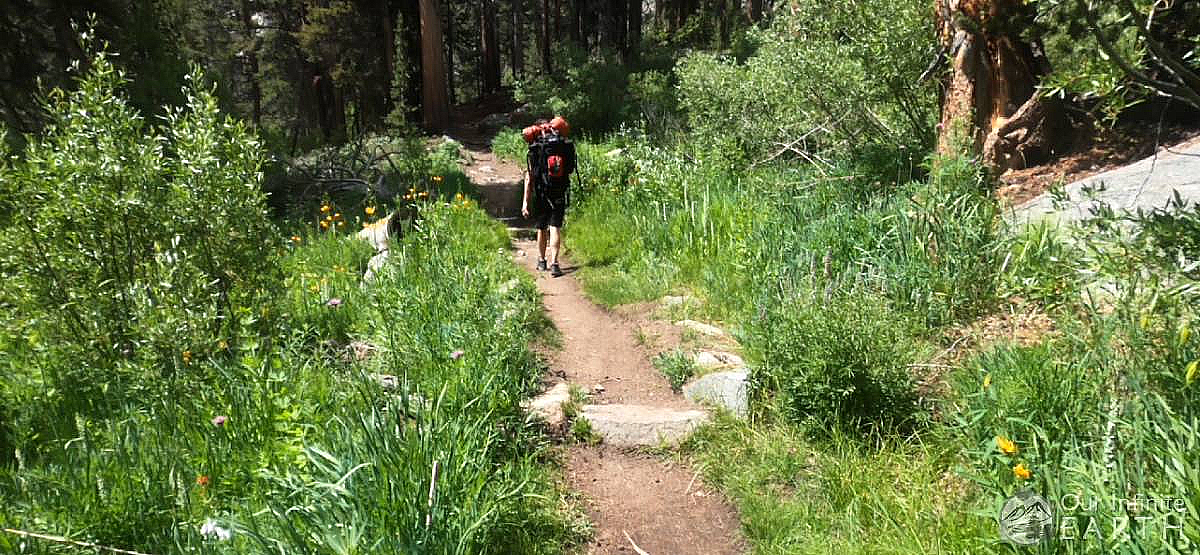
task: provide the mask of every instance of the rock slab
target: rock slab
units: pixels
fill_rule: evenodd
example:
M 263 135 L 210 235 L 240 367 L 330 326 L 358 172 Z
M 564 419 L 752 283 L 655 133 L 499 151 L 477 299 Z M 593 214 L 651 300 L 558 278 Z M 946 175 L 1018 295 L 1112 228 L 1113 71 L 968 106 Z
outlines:
M 693 402 L 708 403 L 725 408 L 740 418 L 745 418 L 749 412 L 748 391 L 748 372 L 744 369 L 731 371 L 718 372 L 705 375 L 694 381 L 684 386 L 683 391 L 685 397 Z
M 662 444 L 676 445 L 709 419 L 707 412 L 699 410 L 679 410 L 652 406 L 611 404 L 612 405 L 585 405 L 582 410 L 582 415 L 589 423 L 593 432 L 606 444 L 618 447 L 639 447 L 658 446 Z
M 719 351 L 703 351 L 696 354 L 695 359 L 697 366 L 706 369 L 725 367 L 745 367 L 744 360 L 738 355 L 731 353 Z
M 725 332 L 719 328 L 705 323 L 692 320 L 682 320 L 675 322 L 675 325 L 683 327 L 704 335 L 715 337 L 721 337 L 725 336 Z
M 1077 222 L 1089 216 L 1091 209 L 1102 203 L 1109 205 L 1115 212 L 1159 209 L 1164 208 L 1177 192 L 1183 200 L 1193 202 L 1200 201 L 1200 141 L 1191 140 L 1130 165 L 1109 171 L 1066 185 L 1063 192 L 1067 198 L 1064 206 L 1055 206 L 1053 195 L 1048 192 L 1016 208 L 1007 218 L 1013 223 L 1031 223 L 1052 217 L 1061 223 Z M 1095 190 L 1095 199 L 1085 193 L 1089 190 Z
M 568 383 L 560 383 L 538 396 L 525 402 L 523 406 L 530 413 L 542 419 L 551 426 L 561 425 L 564 419 L 562 404 L 570 400 L 570 395 Z

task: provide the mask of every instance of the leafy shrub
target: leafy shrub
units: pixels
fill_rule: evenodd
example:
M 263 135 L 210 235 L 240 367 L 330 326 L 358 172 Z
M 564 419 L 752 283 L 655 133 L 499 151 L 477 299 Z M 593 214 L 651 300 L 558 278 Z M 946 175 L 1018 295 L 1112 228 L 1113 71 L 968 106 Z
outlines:
M 264 196 L 258 186 L 263 156 L 258 144 L 241 124 L 219 116 L 216 98 L 202 86 L 198 71 L 191 75 L 186 108 L 169 109 L 162 129 L 152 128 L 129 106 L 121 91 L 125 80 L 103 54 L 96 57 L 75 92 L 53 91 L 46 107 L 51 117 L 45 135 L 32 141 L 22 159 L 5 160 L 19 208 L 3 241 L 3 267 L 10 271 L 4 295 L 32 327 L 32 349 L 37 352 L 49 386 L 76 393 L 82 408 L 130 388 L 153 394 L 160 380 L 189 370 L 193 362 L 219 350 L 220 343 L 234 344 L 269 314 L 268 305 L 278 287 L 277 234 L 266 216 Z
M 916 347 L 910 335 L 910 324 L 878 299 L 865 294 L 855 295 L 842 292 L 821 301 L 793 298 L 765 309 L 750 324 L 747 346 L 759 364 L 753 368 L 752 381 L 757 399 L 774 403 L 789 420 L 820 426 L 834 424 L 857 428 L 901 429 L 919 421 L 914 384 L 905 366 L 915 357 Z
M 1046 223 L 1038 223 L 1022 229 L 1005 240 L 1007 252 L 1000 268 L 999 284 L 1002 288 L 1001 296 L 1015 295 L 1048 306 L 1057 306 L 1067 302 L 1078 292 L 1080 285 L 1078 269 L 1074 263 L 1075 255 L 1058 230 Z
M 679 392 L 684 384 L 695 374 L 697 368 L 694 360 L 685 353 L 679 350 L 661 353 L 654 359 L 654 364 L 667 379 L 674 391 Z
M 805 1 L 793 4 L 789 14 L 778 13 L 769 30 L 755 34 L 759 47 L 744 63 L 706 53 L 694 53 L 681 60 L 675 69 L 680 83 L 680 105 L 697 135 L 710 140 L 724 138 L 755 160 L 786 153 L 785 144 L 826 161 L 874 142 L 904 148 L 907 157 L 919 160 L 932 144 L 934 120 L 937 112 L 936 95 L 931 83 L 919 84 L 918 78 L 929 62 L 923 52 L 911 45 L 934 43 L 923 2 L 864 2 L 847 5 Z
M 615 128 L 625 119 L 627 110 L 626 86 L 628 70 L 623 64 L 613 63 L 617 56 L 611 52 L 603 53 L 593 58 L 577 48 L 567 48 L 558 59 L 560 69 L 551 75 L 538 75 L 517 83 L 515 95 L 518 101 L 531 104 L 536 112 L 562 115 L 571 123 L 573 135 L 596 135 Z
M 518 162 L 523 164 L 526 160 L 527 146 L 521 134 L 520 130 L 509 128 L 504 128 L 499 131 L 492 141 L 491 147 L 493 152 L 501 158 Z
M 985 192 L 986 182 L 982 169 L 967 159 L 936 159 L 928 185 L 915 188 L 908 196 L 888 207 L 873 235 L 882 248 L 874 258 L 879 280 L 896 304 L 921 316 L 927 325 L 936 327 L 980 313 L 995 302 L 996 272 L 1002 262 L 1000 254 L 1001 241 L 996 231 L 998 209 L 995 201 Z

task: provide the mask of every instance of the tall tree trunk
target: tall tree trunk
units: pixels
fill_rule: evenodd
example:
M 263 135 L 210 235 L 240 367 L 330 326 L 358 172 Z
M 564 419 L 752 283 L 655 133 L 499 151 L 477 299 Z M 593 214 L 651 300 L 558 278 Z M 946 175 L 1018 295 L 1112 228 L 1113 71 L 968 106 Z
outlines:
M 246 60 L 246 76 L 249 84 L 252 107 L 252 122 L 255 127 L 259 127 L 261 123 L 262 111 L 262 92 L 258 77 L 259 67 L 257 52 L 258 48 L 256 34 L 252 20 L 252 12 L 249 0 L 242 0 L 240 7 L 245 42 L 244 49 Z
M 500 88 L 501 74 L 500 55 L 497 42 L 496 21 L 496 9 L 495 0 L 481 0 L 480 18 L 481 32 L 482 76 L 482 88 L 484 95 L 494 92 Z
M 512 58 L 511 65 L 514 79 L 519 79 L 523 72 L 524 53 L 523 49 L 524 15 L 523 3 L 522 0 L 512 0 Z
M 456 88 L 455 55 L 455 33 L 456 29 L 454 17 L 454 6 L 448 4 L 446 14 L 445 39 L 446 75 L 448 91 L 448 100 L 451 105 L 455 104 L 457 99 Z
M 628 24 L 627 38 L 628 50 L 628 58 L 630 62 L 635 62 L 639 59 L 642 36 L 643 16 L 643 0 L 628 0 L 627 14 Z
M 937 21 L 940 40 L 951 65 L 939 126 L 938 153 L 953 154 L 960 148 L 982 153 L 986 163 L 1001 171 L 1040 163 L 1054 150 L 1065 121 L 1059 106 L 1048 99 L 1035 97 L 1035 85 L 1048 68 L 1043 58 L 1021 34 L 1031 28 L 1033 12 L 1022 0 L 937 0 Z
M 447 83 L 441 24 L 437 0 L 419 0 L 422 44 L 422 106 L 424 126 L 431 131 L 440 131 L 445 129 L 449 121 L 449 108 L 447 94 Z
M 582 9 L 584 9 L 584 0 L 572 0 L 570 9 L 569 20 L 569 25 L 570 39 L 577 45 L 586 50 L 587 46 L 584 40 L 582 30 Z
M 383 42 L 385 70 L 383 75 L 387 82 L 383 88 L 384 94 L 384 101 L 383 114 L 389 114 L 396 100 L 391 97 L 392 83 L 395 76 L 395 53 L 396 47 L 394 27 L 394 22 L 396 15 L 391 8 L 389 0 L 380 0 L 381 30 L 383 34 Z
M 762 19 L 763 11 L 763 0 L 746 0 L 746 5 L 745 3 L 747 17 L 751 23 L 756 24 Z
M 543 72 L 548 75 L 552 73 L 551 33 L 551 0 L 542 0 L 541 7 L 541 16 L 540 45 L 541 51 Z

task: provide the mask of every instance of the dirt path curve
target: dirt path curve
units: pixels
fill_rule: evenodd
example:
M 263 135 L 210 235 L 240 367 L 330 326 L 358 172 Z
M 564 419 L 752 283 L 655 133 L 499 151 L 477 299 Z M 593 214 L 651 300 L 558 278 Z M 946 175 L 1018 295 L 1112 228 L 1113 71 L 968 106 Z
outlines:
M 571 487 L 586 496 L 588 513 L 595 527 L 595 536 L 584 552 L 590 554 L 636 554 L 635 546 L 652 555 L 721 555 L 745 552 L 737 514 L 721 496 L 705 486 L 694 470 L 649 454 L 606 446 L 571 445 L 565 449 L 566 477 Z M 671 390 L 665 379 L 653 367 L 648 354 L 638 343 L 631 321 L 589 302 L 573 274 L 577 268 L 564 258 L 563 270 L 568 274 L 557 279 L 536 270 L 537 248 L 535 240 L 516 240 L 514 258 L 536 277 L 548 314 L 562 335 L 562 350 L 550 355 L 551 372 L 592 393 L 592 404 L 635 404 L 671 408 L 696 408 Z M 522 170 L 514 163 L 497 159 L 489 152 L 467 142 L 472 161 L 464 169 L 480 190 L 488 213 L 515 228 L 529 225 L 519 216 Z

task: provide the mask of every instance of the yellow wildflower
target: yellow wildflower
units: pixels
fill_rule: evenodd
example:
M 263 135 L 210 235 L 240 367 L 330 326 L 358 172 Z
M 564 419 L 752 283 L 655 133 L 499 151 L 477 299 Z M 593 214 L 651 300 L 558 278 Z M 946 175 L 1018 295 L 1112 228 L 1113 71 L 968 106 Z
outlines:
M 300 243 L 302 239 L 298 236 L 294 235 L 290 238 L 293 243 Z
M 341 214 L 339 213 L 334 213 L 332 217 L 335 220 L 341 219 Z
M 1186 324 L 1179 330 L 1179 339 L 1181 344 L 1186 344 L 1191 334 L 1191 328 Z
M 325 220 L 324 220 L 320 222 L 320 227 L 323 229 L 328 229 L 329 227 L 329 221 Z
M 1014 442 L 1002 436 L 997 435 L 995 439 L 997 446 L 1001 452 L 1007 455 L 1015 455 L 1020 451 Z
M 320 289 L 318 284 L 314 283 L 309 287 L 309 288 L 312 293 L 318 293 Z
M 992 379 L 990 373 L 987 373 L 983 381 L 983 389 L 985 390 L 989 388 L 991 384 Z
M 454 197 L 456 201 L 462 201 L 464 197 L 463 196 L 461 192 L 460 193 L 456 193 L 455 197 Z
M 1189 364 L 1186 368 L 1185 379 L 1185 384 L 1189 386 L 1194 382 L 1197 376 L 1198 366 L 1200 366 L 1200 360 L 1195 360 Z
M 1023 480 L 1028 480 L 1032 474 L 1030 470 L 1026 467 L 1024 463 L 1019 463 L 1018 465 L 1014 466 L 1012 470 L 1014 474 L 1018 479 Z
M 218 343 L 218 347 L 220 350 L 224 350 L 228 348 L 228 342 L 224 340 L 220 340 Z
M 367 206 L 364 210 L 367 216 L 372 216 L 376 213 L 376 208 L 373 206 Z
M 190 364 L 192 360 L 192 353 L 188 350 L 184 350 L 181 355 L 182 360 L 186 364 Z
M 443 179 L 443 177 L 439 175 L 435 175 L 434 177 L 433 175 L 433 180 L 440 183 Z
M 328 204 L 323 204 L 319 210 L 323 213 L 327 213 L 331 211 L 332 207 Z

